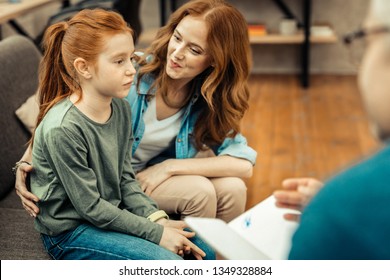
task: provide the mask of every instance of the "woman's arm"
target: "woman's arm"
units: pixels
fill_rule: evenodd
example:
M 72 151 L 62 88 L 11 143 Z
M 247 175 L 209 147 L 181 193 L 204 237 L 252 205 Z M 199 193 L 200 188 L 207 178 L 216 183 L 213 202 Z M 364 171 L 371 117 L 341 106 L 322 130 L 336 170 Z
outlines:
M 37 196 L 28 191 L 26 180 L 29 172 L 31 172 L 33 169 L 32 165 L 29 165 L 25 163 L 21 163 L 16 171 L 15 189 L 17 194 L 20 198 L 23 206 L 26 211 L 31 215 L 29 216 L 35 217 L 39 213 L 39 209 L 35 204 L 40 200 Z M 32 161 L 32 156 L 31 145 L 29 145 L 22 157 L 19 161 L 25 161 L 31 163 Z
M 165 163 L 171 175 L 198 175 L 208 177 L 233 177 L 248 178 L 252 176 L 253 166 L 251 162 L 245 159 L 238 158 L 227 155 L 220 156 L 211 157 L 203 158 L 177 159 L 171 159 L 166 161 Z
M 234 177 L 247 178 L 251 177 L 253 169 L 252 163 L 247 160 L 226 155 L 218 156 L 203 158 L 175 159 L 170 159 L 150 167 L 137 174 L 137 178 L 139 181 L 143 190 L 149 195 L 157 186 L 172 176 L 179 175 L 198 175 L 212 178 L 213 177 Z

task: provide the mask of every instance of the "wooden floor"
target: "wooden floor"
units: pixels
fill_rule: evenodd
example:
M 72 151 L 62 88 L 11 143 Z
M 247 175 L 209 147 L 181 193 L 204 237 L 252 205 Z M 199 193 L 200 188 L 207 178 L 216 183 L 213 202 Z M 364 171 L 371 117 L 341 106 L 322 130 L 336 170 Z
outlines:
M 281 187 L 282 180 L 291 177 L 309 176 L 324 180 L 336 172 L 372 153 L 379 148 L 379 144 L 370 134 L 367 120 L 358 91 L 355 76 L 342 76 L 320 75 L 311 77 L 311 85 L 309 89 L 301 89 L 298 76 L 282 75 L 253 75 L 250 80 L 250 89 L 251 93 L 250 108 L 243 120 L 242 131 L 251 146 L 259 153 L 252 178 L 246 180 L 248 188 L 248 195 L 247 208 L 251 207 L 271 194 L 275 190 Z

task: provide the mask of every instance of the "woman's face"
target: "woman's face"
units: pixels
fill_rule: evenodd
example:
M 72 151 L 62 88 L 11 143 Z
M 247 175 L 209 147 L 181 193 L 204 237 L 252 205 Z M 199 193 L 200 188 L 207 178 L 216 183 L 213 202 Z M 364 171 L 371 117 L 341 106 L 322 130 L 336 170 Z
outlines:
M 166 71 L 167 75 L 174 80 L 180 80 L 188 82 L 201 73 L 211 65 L 211 58 L 209 53 L 207 41 L 208 29 L 204 20 L 200 17 L 194 17 L 189 15 L 183 18 L 174 31 L 174 32 L 170 39 L 168 46 Z

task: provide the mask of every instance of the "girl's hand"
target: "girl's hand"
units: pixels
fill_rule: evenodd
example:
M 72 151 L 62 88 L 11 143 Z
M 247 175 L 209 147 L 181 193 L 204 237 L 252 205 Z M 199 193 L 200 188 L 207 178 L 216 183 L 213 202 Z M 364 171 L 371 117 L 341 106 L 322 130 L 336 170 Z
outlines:
M 206 254 L 198 247 L 189 240 L 187 240 L 196 234 L 193 232 L 189 232 L 179 229 L 171 227 L 164 226 L 164 230 L 159 245 L 169 250 L 170 251 L 183 257 L 185 253 L 186 254 L 193 253 L 196 259 L 201 260 Z

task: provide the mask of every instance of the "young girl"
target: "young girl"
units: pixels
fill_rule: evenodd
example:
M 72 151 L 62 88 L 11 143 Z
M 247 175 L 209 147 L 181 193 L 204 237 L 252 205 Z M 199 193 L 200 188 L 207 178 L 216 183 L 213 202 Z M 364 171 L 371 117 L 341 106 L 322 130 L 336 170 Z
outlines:
M 134 78 L 135 70 L 131 62 L 134 49 L 132 31 L 118 13 L 96 9 L 98 10 L 82 10 L 69 21 L 55 24 L 49 28 L 45 34 L 43 43 L 45 52 L 40 69 L 40 110 L 35 133 L 32 138 L 33 160 L 34 170 L 31 175 L 32 192 L 40 198 L 39 206 L 42 212 L 35 218 L 35 228 L 42 234 L 43 244 L 53 259 L 180 259 L 180 255 L 189 251 L 199 258 L 205 254 L 202 250 L 187 239 L 195 234 L 183 230 L 184 223 L 179 221 L 167 221 L 165 212 L 158 209 L 155 203 L 143 193 L 135 179 L 131 163 L 132 134 L 129 105 L 123 98 L 127 95 Z

